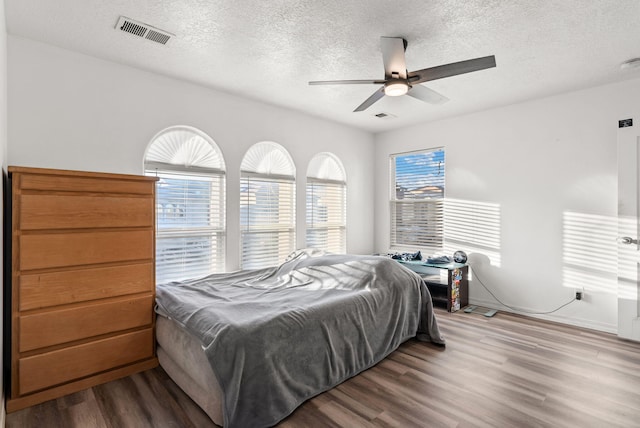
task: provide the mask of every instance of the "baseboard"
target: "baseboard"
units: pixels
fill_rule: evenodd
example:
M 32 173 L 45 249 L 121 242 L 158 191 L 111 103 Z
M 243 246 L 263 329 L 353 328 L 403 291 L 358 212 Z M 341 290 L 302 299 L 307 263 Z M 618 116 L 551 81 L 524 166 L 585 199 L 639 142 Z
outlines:
M 540 309 L 523 307 L 513 305 L 513 308 L 508 308 L 497 303 L 493 300 L 474 299 L 470 299 L 469 304 L 521 315 L 527 316 L 533 318 L 584 328 L 610 333 L 617 334 L 617 325 L 613 324 L 596 322 L 586 319 L 580 319 L 554 314 L 533 314 L 529 312 L 535 312 Z

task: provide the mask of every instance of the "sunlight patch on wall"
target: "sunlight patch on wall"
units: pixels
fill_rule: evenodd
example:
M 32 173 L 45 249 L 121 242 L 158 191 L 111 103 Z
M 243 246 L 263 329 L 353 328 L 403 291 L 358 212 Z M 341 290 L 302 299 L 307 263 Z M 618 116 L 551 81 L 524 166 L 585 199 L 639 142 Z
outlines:
M 639 267 L 638 263 L 640 258 L 639 247 L 637 244 L 625 245 L 621 244 L 617 244 L 618 294 L 619 298 L 630 300 L 637 300 L 638 296 L 638 273 Z M 638 235 L 638 219 L 634 216 L 630 217 L 619 217 L 617 236 L 622 237 L 631 237 L 635 239 Z
M 501 212 L 499 204 L 445 198 L 444 231 L 444 252 L 449 255 L 458 250 L 462 250 L 469 254 L 478 253 L 487 257 L 493 266 L 500 267 L 501 259 L 500 249 L 501 243 L 500 230 Z
M 602 291 L 614 294 L 617 292 L 617 283 L 616 276 L 618 259 L 616 239 L 618 231 L 618 221 L 616 217 L 612 217 L 565 211 L 563 217 L 563 285 L 570 288 Z

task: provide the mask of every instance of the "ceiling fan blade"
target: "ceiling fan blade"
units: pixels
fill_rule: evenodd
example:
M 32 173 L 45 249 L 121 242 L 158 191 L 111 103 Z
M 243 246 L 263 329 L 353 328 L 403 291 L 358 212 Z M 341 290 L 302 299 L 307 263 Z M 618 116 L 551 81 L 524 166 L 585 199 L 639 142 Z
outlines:
M 427 103 L 434 104 L 443 104 L 450 100 L 443 95 L 431 89 L 421 85 L 415 85 L 408 91 L 407 95 L 420 100 Z
M 443 65 L 410 72 L 408 75 L 409 80 L 412 85 L 452 76 L 481 70 L 489 68 L 496 67 L 495 56 L 490 56 L 484 57 Z
M 345 84 L 383 84 L 386 82 L 383 80 L 334 80 L 330 81 L 308 81 L 309 85 L 324 85 Z
M 384 87 L 383 85 L 380 89 L 375 92 L 366 100 L 353 111 L 356 112 L 363 111 L 365 110 L 380 99 L 385 95 L 384 91 Z
M 398 78 L 403 79 L 407 79 L 407 74 L 405 58 L 404 40 L 402 38 L 392 37 L 381 37 L 381 47 L 385 72 L 385 79 L 389 79 L 392 77 L 392 73 L 398 73 Z

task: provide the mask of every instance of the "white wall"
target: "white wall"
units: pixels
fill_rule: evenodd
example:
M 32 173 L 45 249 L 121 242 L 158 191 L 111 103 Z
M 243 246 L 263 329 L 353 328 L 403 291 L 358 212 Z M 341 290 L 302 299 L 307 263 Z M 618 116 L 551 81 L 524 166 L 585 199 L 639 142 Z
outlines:
M 2 175 L 6 175 L 7 159 L 7 35 L 5 17 L 5 4 L 4 0 L 0 0 L 0 163 L 2 166 Z M 3 374 L 0 378 L 0 427 L 5 427 L 5 417 L 6 413 L 5 408 L 4 378 Z M 0 186 L 0 213 L 3 212 L 4 199 L 3 188 Z M 3 373 L 3 344 L 0 340 L 0 367 Z M 0 294 L 0 306 L 4 314 L 3 294 Z M 3 227 L 0 227 L 0 241 L 4 243 Z M 0 317 L 0 331 L 4 331 L 3 317 Z M 3 260 L 3 245 L 0 245 L 0 260 Z M 3 278 L 3 265 L 0 265 L 0 278 Z
M 376 135 L 376 251 L 385 251 L 389 248 L 388 167 L 390 154 L 441 146 L 446 148 L 446 198 L 453 200 L 447 204 L 446 251 L 466 250 L 477 276 L 503 302 L 519 310 L 542 312 L 554 309 L 573 298 L 576 287 L 584 287 L 585 298 L 543 318 L 614 332 L 617 328 L 616 265 L 617 160 L 616 153 L 617 120 L 630 117 L 640 96 L 640 79 L 598 87 L 384 133 Z M 475 280 L 470 291 L 471 302 L 497 308 L 502 308 Z
M 478 276 L 504 302 L 520 310 L 548 311 L 572 299 L 576 286 L 585 288 L 586 298 L 543 318 L 609 331 L 616 331 L 615 237 L 616 203 L 616 120 L 624 118 L 640 95 L 640 79 L 594 88 L 371 136 L 367 133 L 310 116 L 20 38 L 8 36 L 8 163 L 15 165 L 141 174 L 143 153 L 150 139 L 160 130 L 178 124 L 193 126 L 209 134 L 223 150 L 228 169 L 228 270 L 239 267 L 238 187 L 240 162 L 245 151 L 257 141 L 271 140 L 282 144 L 291 153 L 298 170 L 298 195 L 304 194 L 304 176 L 309 159 L 321 150 L 335 153 L 344 163 L 348 176 L 348 252 L 361 253 L 389 250 L 388 154 L 441 146 L 446 148 L 447 199 L 451 200 L 448 217 L 446 250 L 465 249 Z M 474 303 L 501 308 L 475 281 L 470 292 Z M 304 225 L 304 202 L 298 198 L 298 225 Z M 298 227 L 298 243 L 304 242 L 304 227 Z M 374 224 L 370 212 L 375 197 Z
M 297 193 L 298 246 L 304 244 L 305 178 L 308 162 L 317 152 L 330 151 L 341 159 L 347 172 L 348 188 L 347 251 L 355 253 L 370 253 L 373 249 L 373 219 L 370 214 L 373 200 L 373 136 L 368 133 L 290 110 L 261 103 L 189 83 L 20 38 L 8 36 L 8 82 L 9 131 L 8 160 L 11 165 L 138 174 L 142 173 L 143 157 L 146 146 L 157 132 L 172 125 L 189 125 L 204 131 L 221 147 L 227 166 L 227 269 L 236 269 L 239 265 L 239 167 L 245 151 L 256 142 L 267 140 L 278 142 L 289 151 L 296 165 L 298 178 Z

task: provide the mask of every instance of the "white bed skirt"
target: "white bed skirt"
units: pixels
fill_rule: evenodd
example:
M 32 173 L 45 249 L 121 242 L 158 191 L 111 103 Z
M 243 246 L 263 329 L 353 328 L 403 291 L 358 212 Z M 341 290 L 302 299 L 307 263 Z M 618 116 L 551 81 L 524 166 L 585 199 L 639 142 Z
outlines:
M 203 409 L 216 425 L 223 425 L 222 407 L 223 399 L 221 389 L 203 349 L 197 339 L 187 332 L 177 324 L 165 317 L 158 315 L 156 322 L 156 337 L 158 345 L 157 352 L 159 363 L 172 380 Z

